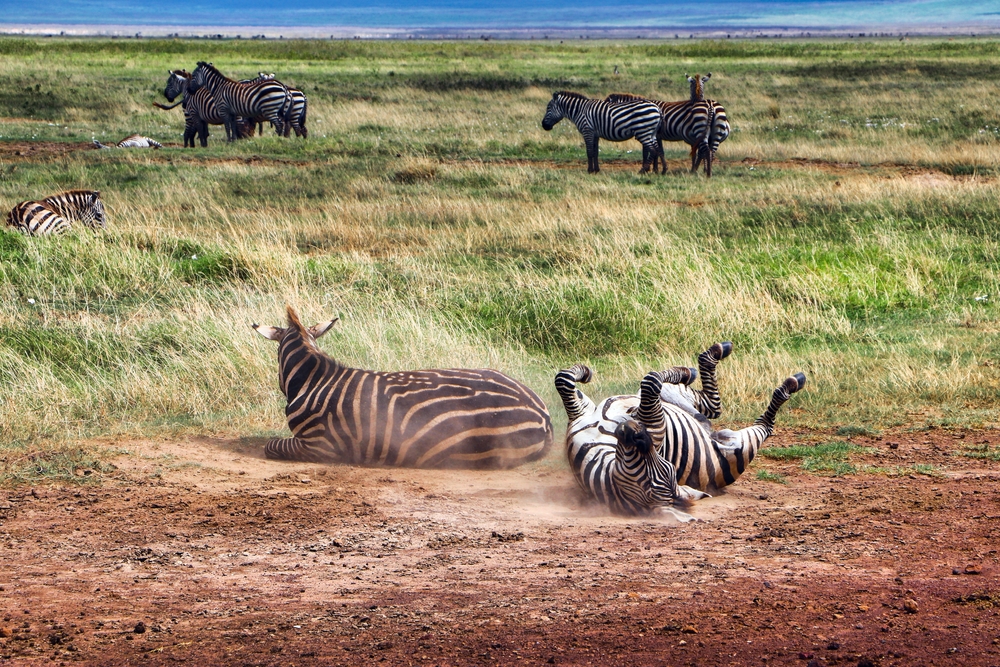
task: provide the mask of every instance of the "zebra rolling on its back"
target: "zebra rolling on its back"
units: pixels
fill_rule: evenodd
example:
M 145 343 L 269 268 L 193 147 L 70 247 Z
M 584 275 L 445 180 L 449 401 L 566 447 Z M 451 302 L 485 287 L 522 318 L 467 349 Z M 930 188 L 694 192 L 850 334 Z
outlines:
M 591 381 L 592 373 L 587 366 L 576 365 L 558 372 L 554 381 L 568 415 L 566 442 L 569 464 L 579 485 L 584 492 L 616 513 L 627 515 L 644 515 L 656 513 L 668 513 L 683 521 L 691 520 L 690 516 L 673 508 L 678 504 L 687 504 L 707 494 L 678 485 L 674 466 L 655 448 L 656 428 L 662 440 L 662 425 L 660 389 L 664 382 L 684 382 L 697 375 L 694 370 L 680 367 L 648 374 L 643 380 L 639 395 L 615 396 L 596 404 L 579 389 L 578 384 Z
M 224 120 L 228 141 L 233 141 L 240 137 L 238 122 L 239 117 L 250 119 L 262 117 L 271 122 L 280 136 L 283 132 L 287 114 L 292 103 L 288 89 L 279 82 L 272 80 L 243 84 L 226 77 L 210 63 L 200 62 L 192 75 L 188 90 L 193 93 L 206 86 L 212 93 L 220 115 Z
M 98 191 L 82 190 L 72 190 L 53 195 L 41 201 L 25 201 L 18 204 L 7 215 L 7 224 L 29 235 L 38 235 L 61 234 L 69 228 L 72 222 L 78 222 L 95 231 L 106 228 L 106 213 Z
M 718 342 L 698 357 L 703 391 L 695 391 L 688 386 L 698 374 L 692 370 L 692 376 L 679 382 L 666 376 L 658 389 L 663 423 L 638 410 L 640 398 L 634 395 L 608 398 L 601 406 L 599 415 L 586 424 L 587 428 L 571 427 L 567 437 L 567 446 L 576 446 L 575 441 L 614 446 L 613 429 L 624 417 L 633 415 L 649 429 L 657 451 L 675 467 L 677 485 L 707 492 L 718 490 L 735 482 L 753 459 L 762 444 L 773 432 L 776 413 L 791 395 L 806 385 L 805 375 L 800 373 L 786 379 L 773 393 L 767 409 L 751 426 L 738 431 L 726 429 L 714 430 L 709 419 L 721 415 L 721 403 L 716 384 L 716 366 L 732 349 L 731 344 Z M 557 377 L 557 387 L 565 405 L 572 400 L 576 384 Z M 652 381 L 648 375 L 644 386 Z
M 527 387 L 495 370 L 448 369 L 392 372 L 367 371 L 344 366 L 318 349 L 315 341 L 332 327 L 336 319 L 308 328 L 301 324 L 294 310 L 288 307 L 288 328 L 253 325 L 259 334 L 279 343 L 279 384 L 287 400 L 286 414 L 293 437 L 269 441 L 264 454 L 273 459 L 353 463 L 362 465 L 431 468 L 508 468 L 543 457 L 553 442 L 550 417 L 541 399 Z
M 550 131 L 562 118 L 570 118 L 584 138 L 588 159 L 588 173 L 599 173 L 599 140 L 622 141 L 634 138 L 643 145 L 643 165 L 640 173 L 649 172 L 650 161 L 662 155 L 662 147 L 658 144 L 656 136 L 661 114 L 656 105 L 644 100 L 633 100 L 617 104 L 589 98 L 574 92 L 561 91 L 553 94 L 542 122 L 543 130 Z
M 706 165 L 706 175 L 711 177 L 711 165 L 719 146 L 728 136 L 730 131 L 725 109 L 715 101 L 705 99 L 703 93 L 703 84 L 711 77 L 710 73 L 705 76 L 687 77 L 691 87 L 691 95 L 689 100 L 670 102 L 655 100 L 647 100 L 657 105 L 661 111 L 662 117 L 657 136 L 661 151 L 659 156 L 662 160 L 662 141 L 683 141 L 691 147 L 692 172 L 696 172 L 703 159 Z M 626 93 L 615 93 L 608 96 L 606 100 L 615 104 L 646 100 L 642 96 Z M 657 166 L 655 156 L 652 168 L 656 171 Z M 666 166 L 664 162 L 662 172 L 666 174 Z
M 112 146 L 102 144 L 96 139 L 93 141 L 95 148 L 101 149 L 118 148 L 152 148 L 157 149 L 162 148 L 162 144 L 150 138 L 137 134 L 133 134 L 118 142 Z

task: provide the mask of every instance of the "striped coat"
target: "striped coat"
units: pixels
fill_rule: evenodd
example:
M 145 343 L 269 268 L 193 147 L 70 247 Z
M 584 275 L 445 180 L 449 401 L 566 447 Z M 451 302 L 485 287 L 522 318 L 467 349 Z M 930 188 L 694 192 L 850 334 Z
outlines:
M 766 410 L 750 427 L 737 431 L 727 429 L 715 430 L 708 419 L 721 415 L 721 403 L 715 381 L 715 368 L 719 361 L 730 353 L 731 343 L 717 343 L 699 356 L 703 391 L 692 390 L 689 385 L 699 375 L 693 368 L 686 378 L 677 368 L 663 376 L 658 391 L 660 402 L 660 416 L 651 411 L 639 412 L 640 396 L 635 395 L 611 397 L 599 406 L 585 434 L 571 423 L 566 446 L 571 447 L 576 437 L 604 446 L 614 446 L 614 428 L 627 416 L 634 417 L 648 428 L 657 450 L 674 466 L 678 488 L 688 487 L 704 492 L 712 492 L 734 483 L 746 469 L 764 442 L 773 432 L 776 414 L 783 404 L 806 383 L 805 375 L 800 373 L 786 379 L 773 393 Z M 557 386 L 564 403 L 573 398 L 564 379 L 562 387 L 557 376 Z M 653 385 L 656 381 L 655 374 L 649 374 L 644 381 L 644 387 Z
M 556 374 L 555 384 L 568 416 L 566 443 L 569 465 L 579 485 L 587 495 L 616 513 L 626 515 L 645 515 L 659 513 L 669 513 L 682 520 L 690 520 L 690 516 L 673 508 L 705 496 L 698 491 L 678 485 L 675 467 L 655 448 L 655 438 L 663 433 L 659 393 L 663 382 L 683 382 L 694 373 L 693 369 L 677 368 L 648 374 L 642 383 L 639 395 L 613 396 L 596 405 L 578 386 L 591 380 L 592 374 L 587 366 L 577 365 Z
M 183 96 L 182 101 L 168 106 L 158 103 L 153 104 L 160 109 L 169 110 L 182 103 L 185 116 L 184 147 L 195 147 L 194 139 L 197 134 L 202 147 L 206 147 L 209 134 L 209 125 L 224 125 L 225 121 L 219 113 L 214 97 L 208 88 L 201 88 L 194 92 L 189 92 L 191 74 L 184 70 L 171 70 L 163 95 L 171 102 L 179 96 Z M 253 136 L 253 124 L 240 117 L 237 121 L 240 138 Z
M 652 161 L 658 156 L 662 159 L 662 146 L 658 143 L 656 135 L 660 122 L 661 113 L 656 105 L 644 100 L 637 99 L 614 104 L 604 100 L 591 99 L 574 92 L 561 91 L 553 94 L 542 122 L 543 129 L 549 132 L 562 118 L 568 118 L 572 121 L 583 136 L 588 158 L 588 173 L 599 173 L 599 140 L 604 139 L 616 142 L 634 138 L 643 145 L 643 165 L 640 173 L 648 172 Z
M 334 325 L 334 320 L 305 329 L 292 308 L 288 309 L 289 327 L 281 328 L 253 325 L 260 334 L 279 343 L 279 383 L 287 401 L 286 414 L 293 437 L 269 441 L 264 450 L 268 458 L 367 465 L 430 468 L 508 468 L 543 457 L 551 446 L 553 435 L 549 415 L 543 401 L 530 389 L 497 371 L 460 369 L 384 372 L 368 371 L 345 366 L 320 351 L 314 342 Z
M 199 62 L 189 85 L 189 91 L 193 93 L 204 87 L 210 90 L 215 100 L 220 116 L 224 119 L 227 133 L 227 140 L 233 141 L 241 136 L 237 121 L 241 117 L 249 119 L 261 117 L 272 123 L 280 137 L 283 131 L 291 105 L 291 96 L 286 86 L 274 80 L 269 80 L 243 84 L 226 77 L 210 63 Z
M 98 191 L 82 190 L 72 190 L 56 194 L 40 201 L 26 201 L 18 203 L 7 215 L 7 225 L 12 226 L 29 235 L 43 235 L 60 234 L 66 231 L 73 222 L 78 222 L 95 231 L 106 228 L 106 213 Z
M 94 139 L 94 147 L 99 149 L 110 148 L 152 148 L 157 149 L 162 148 L 162 144 L 152 139 L 138 134 L 134 134 L 118 142 L 112 146 L 105 145 Z
M 283 136 L 288 137 L 290 130 L 294 130 L 297 137 L 305 138 L 309 135 L 306 127 L 307 107 L 307 98 L 302 91 L 288 86 L 291 97 L 291 104 L 290 109 L 287 113 L 288 121 L 285 126 Z M 253 79 L 240 80 L 239 83 L 255 83 L 261 81 L 275 80 L 275 75 L 271 73 L 259 72 L 258 76 Z M 259 132 L 263 134 L 263 124 L 259 128 Z M 255 119 L 259 124 L 264 119 Z
M 661 123 L 657 132 L 657 138 L 660 145 L 662 159 L 662 141 L 682 141 L 689 144 L 692 163 L 692 172 L 696 172 L 702 161 L 705 161 L 706 175 L 711 177 L 711 166 L 719 146 L 729 135 L 730 129 L 725 109 L 714 100 L 704 99 L 702 84 L 712 75 L 710 73 L 703 77 L 687 77 L 691 87 L 691 99 L 675 102 L 667 102 L 656 100 L 647 100 L 657 105 L 662 114 Z M 617 104 L 647 99 L 637 95 L 626 93 L 615 93 L 608 96 L 605 100 Z M 654 172 L 658 169 L 654 156 L 653 163 Z M 666 166 L 664 162 L 662 172 L 666 174 Z

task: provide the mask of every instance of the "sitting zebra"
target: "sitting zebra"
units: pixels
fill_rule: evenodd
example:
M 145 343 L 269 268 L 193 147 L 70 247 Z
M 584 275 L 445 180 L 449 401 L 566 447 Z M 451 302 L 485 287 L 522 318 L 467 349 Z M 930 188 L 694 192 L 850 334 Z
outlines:
M 150 138 L 137 134 L 133 134 L 120 141 L 113 145 L 104 145 L 96 139 L 93 140 L 94 147 L 98 149 L 123 148 L 150 148 L 157 149 L 162 148 L 162 144 Z
M 283 136 L 288 137 L 290 129 L 294 130 L 297 137 L 307 138 L 308 132 L 306 127 L 307 105 L 307 98 L 303 92 L 291 87 L 287 87 L 291 97 L 291 106 L 285 115 L 288 121 L 285 126 Z M 259 72 L 257 78 L 240 80 L 239 83 L 255 83 L 261 81 L 275 80 L 275 75 L 271 73 Z M 258 133 L 263 135 L 263 124 L 264 118 L 260 117 L 255 120 L 258 126 Z
M 691 146 L 692 173 L 696 172 L 703 159 L 705 163 L 706 176 L 710 177 L 712 164 L 719 146 L 729 136 L 730 128 L 724 107 L 713 100 L 704 99 L 703 85 L 711 76 L 711 72 L 704 76 L 697 75 L 693 77 L 686 75 L 691 89 L 690 99 L 677 102 L 666 102 L 655 100 L 647 100 L 660 107 L 662 118 L 657 134 L 657 139 L 660 144 L 660 153 L 658 157 L 662 158 L 662 141 L 684 141 Z M 647 99 L 640 96 L 626 93 L 615 93 L 606 97 L 607 101 L 615 104 Z M 653 156 L 653 171 L 657 172 L 657 156 Z M 666 165 L 664 161 L 662 173 L 666 173 Z
M 25 201 L 18 204 L 8 213 L 7 224 L 29 235 L 45 235 L 60 234 L 66 231 L 72 223 L 77 221 L 94 231 L 106 228 L 105 210 L 98 191 L 82 190 L 72 190 L 53 195 L 41 201 Z
M 431 468 L 508 468 L 544 457 L 554 439 L 549 413 L 541 399 L 526 386 L 492 369 L 455 369 L 388 372 L 369 371 L 347 367 L 319 350 L 315 342 L 333 326 L 337 318 L 308 328 L 301 324 L 295 311 L 289 307 L 287 328 L 252 325 L 259 334 L 278 343 L 279 385 L 287 400 L 286 414 L 293 437 L 268 441 L 264 449 L 267 458 L 317 462 L 338 462 L 362 465 Z
M 695 369 L 675 368 L 657 375 L 653 373 L 646 376 L 639 396 L 613 396 L 595 406 L 576 386 L 591 379 L 591 371 L 583 365 L 558 372 L 556 386 L 569 416 L 567 446 L 571 465 L 584 487 L 602 501 L 607 496 L 594 492 L 591 473 L 582 467 L 587 461 L 578 458 L 580 453 L 596 448 L 615 447 L 614 431 L 618 423 L 627 418 L 635 418 L 649 430 L 656 449 L 674 467 L 678 489 L 689 488 L 704 492 L 719 490 L 733 483 L 745 470 L 762 444 L 773 432 L 775 416 L 782 405 L 806 383 L 805 375 L 800 373 L 786 379 L 773 393 L 767 410 L 749 427 L 736 432 L 728 429 L 714 430 L 709 419 L 721 415 L 721 400 L 718 393 L 715 375 L 717 364 L 731 352 L 731 343 L 717 343 L 698 356 L 702 391 L 691 390 L 690 384 L 700 375 Z M 643 393 L 655 390 L 660 410 L 642 407 Z
M 174 109 L 178 104 L 182 104 L 185 116 L 184 147 L 195 147 L 194 139 L 197 134 L 202 147 L 208 147 L 209 125 L 224 125 L 225 121 L 221 116 L 211 92 L 208 88 L 201 88 L 193 93 L 188 92 L 191 74 L 183 70 L 170 70 L 163 96 L 172 102 L 178 95 L 183 95 L 181 102 L 169 106 L 154 102 L 155 107 L 165 110 Z M 253 136 L 253 123 L 240 117 L 237 121 L 238 130 L 241 138 Z
M 575 125 L 583 137 L 588 157 L 588 173 L 599 173 L 599 139 L 605 139 L 616 142 L 634 138 L 643 145 L 643 165 L 639 174 L 649 172 L 651 162 L 658 156 L 662 159 L 662 145 L 657 142 L 657 133 L 661 120 L 661 111 L 655 104 L 639 99 L 613 104 L 605 100 L 592 99 L 575 92 L 560 91 L 553 94 L 542 122 L 543 130 L 550 131 L 562 118 L 569 118 Z

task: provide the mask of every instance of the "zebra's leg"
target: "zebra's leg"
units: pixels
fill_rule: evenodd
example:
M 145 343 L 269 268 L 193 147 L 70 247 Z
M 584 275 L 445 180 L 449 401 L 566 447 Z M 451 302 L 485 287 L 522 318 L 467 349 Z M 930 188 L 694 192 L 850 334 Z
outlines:
M 706 163 L 706 177 L 710 178 L 712 174 L 712 165 L 714 157 L 714 153 L 709 146 L 706 146 L 706 155 L 705 159 Z
M 651 438 L 657 451 L 661 449 L 665 434 L 666 426 L 661 399 L 661 395 L 664 384 L 676 384 L 687 385 L 697 377 L 697 372 L 694 368 L 674 367 L 661 371 L 654 371 L 647 374 L 643 379 L 640 386 L 640 402 L 635 415 L 636 421 L 644 425 Z
M 581 364 L 577 364 L 568 369 L 559 370 L 555 378 L 555 386 L 567 413 L 569 423 L 573 422 L 582 416 L 591 412 L 595 409 L 594 402 L 577 387 L 577 383 L 588 383 L 591 379 L 593 374 L 590 368 Z
M 721 397 L 718 390 L 716 371 L 719 362 L 730 355 L 733 347 L 731 342 L 717 342 L 698 356 L 698 366 L 702 389 L 693 391 L 694 399 L 694 406 L 701 414 L 710 419 L 717 419 L 721 414 L 722 409 L 721 402 Z
M 289 438 L 272 439 L 265 445 L 264 454 L 267 459 L 310 462 L 330 462 L 330 457 L 305 441 L 294 437 Z
M 712 433 L 712 439 L 719 450 L 725 453 L 730 460 L 730 470 L 738 470 L 737 477 L 753 459 L 762 443 L 773 434 L 776 414 L 789 399 L 791 395 L 802 389 L 806 383 L 806 375 L 800 372 L 784 381 L 773 393 L 767 409 L 750 427 L 737 431 L 723 430 Z
M 595 136 L 587 140 L 588 173 L 597 173 L 600 171 L 598 159 L 599 145 L 599 138 Z

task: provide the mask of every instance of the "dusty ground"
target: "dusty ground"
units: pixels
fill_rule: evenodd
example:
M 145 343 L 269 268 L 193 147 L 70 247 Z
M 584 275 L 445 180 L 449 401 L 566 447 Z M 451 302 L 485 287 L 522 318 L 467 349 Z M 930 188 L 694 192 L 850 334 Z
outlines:
M 1000 464 L 952 455 L 963 443 L 1000 442 L 998 432 L 929 432 L 858 442 L 879 448 L 869 460 L 883 466 L 931 463 L 945 475 L 819 477 L 791 464 L 762 463 L 787 475 L 788 485 L 758 481 L 752 471 L 727 494 L 698 504 L 696 525 L 610 517 L 581 505 L 558 452 L 540 464 L 510 472 L 380 470 L 277 463 L 262 460 L 259 443 L 216 440 L 115 444 L 130 450 L 98 484 L 0 490 L 0 664 L 360 665 L 377 661 L 392 665 L 547 664 L 578 665 L 864 665 L 1000 665 L 1000 488 Z M 776 446 L 796 441 L 787 431 L 771 440 Z

